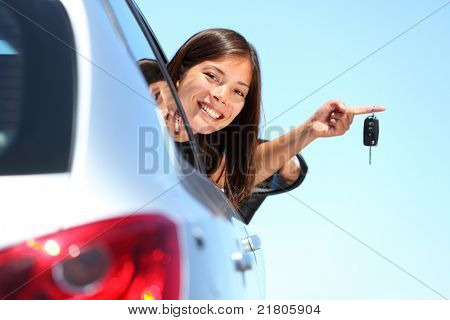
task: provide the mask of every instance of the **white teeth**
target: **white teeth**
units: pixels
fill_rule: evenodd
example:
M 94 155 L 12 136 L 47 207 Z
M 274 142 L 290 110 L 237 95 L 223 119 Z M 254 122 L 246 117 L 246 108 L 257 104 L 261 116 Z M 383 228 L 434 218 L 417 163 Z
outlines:
M 212 118 L 217 119 L 220 117 L 220 114 L 216 112 L 210 108 L 204 103 L 201 103 L 201 109 L 208 113 Z
M 179 133 L 180 131 L 180 115 L 177 113 L 175 120 L 175 122 L 174 129 L 175 133 Z

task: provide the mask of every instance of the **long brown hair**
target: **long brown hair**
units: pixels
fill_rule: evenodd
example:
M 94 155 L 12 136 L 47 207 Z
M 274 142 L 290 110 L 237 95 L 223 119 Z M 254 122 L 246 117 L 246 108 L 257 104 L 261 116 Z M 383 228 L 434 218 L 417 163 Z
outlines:
M 253 46 L 241 35 L 233 30 L 217 28 L 202 31 L 194 35 L 183 44 L 169 63 L 167 68 L 174 83 L 181 79 L 190 68 L 206 60 L 213 60 L 228 56 L 234 56 L 247 57 L 252 67 L 252 78 L 249 90 L 243 108 L 230 125 L 218 131 L 204 135 L 196 135 L 208 175 L 212 175 L 218 168 L 224 155 L 225 159 L 224 174 L 225 172 L 224 190 L 227 197 L 236 209 L 250 196 L 255 179 L 255 155 L 258 142 L 258 133 L 261 109 L 261 75 L 257 53 Z

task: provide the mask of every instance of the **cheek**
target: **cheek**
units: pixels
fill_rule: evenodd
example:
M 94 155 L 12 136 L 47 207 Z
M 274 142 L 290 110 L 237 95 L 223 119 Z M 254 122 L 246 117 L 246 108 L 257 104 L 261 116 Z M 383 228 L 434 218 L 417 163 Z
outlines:
M 226 126 L 232 123 L 231 122 L 235 121 L 233 120 L 242 112 L 243 106 L 244 108 L 244 104 L 243 102 L 241 103 L 235 103 L 231 106 L 232 110 L 231 117 L 221 125 Z
M 203 82 L 205 81 L 198 80 L 196 81 L 187 81 L 180 86 L 178 93 L 180 99 L 185 107 L 196 108 L 196 101 L 203 96 L 208 92 L 208 85 Z
M 243 107 L 245 102 L 239 102 L 241 103 L 236 103 L 232 105 L 232 115 L 233 119 L 241 112 L 242 112 Z

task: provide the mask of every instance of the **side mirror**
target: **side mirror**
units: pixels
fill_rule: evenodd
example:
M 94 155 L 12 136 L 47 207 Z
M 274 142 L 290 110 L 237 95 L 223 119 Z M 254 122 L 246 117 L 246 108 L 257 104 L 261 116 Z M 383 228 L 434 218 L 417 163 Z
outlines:
M 305 161 L 301 155 L 299 154 L 292 158 L 278 171 L 272 176 L 261 183 L 254 188 L 251 198 L 244 203 L 239 210 L 241 216 L 246 224 L 250 222 L 255 213 L 267 196 L 274 195 L 290 191 L 298 187 L 304 180 L 308 171 L 308 167 Z

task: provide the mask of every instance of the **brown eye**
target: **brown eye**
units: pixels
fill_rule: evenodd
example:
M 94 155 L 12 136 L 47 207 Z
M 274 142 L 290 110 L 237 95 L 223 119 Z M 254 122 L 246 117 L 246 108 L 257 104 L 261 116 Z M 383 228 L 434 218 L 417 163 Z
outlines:
M 236 93 L 241 96 L 244 97 L 246 96 L 239 90 L 235 90 L 235 94 Z
M 205 75 L 206 75 L 211 79 L 214 81 L 218 82 L 219 81 L 215 75 L 211 73 L 205 73 Z

